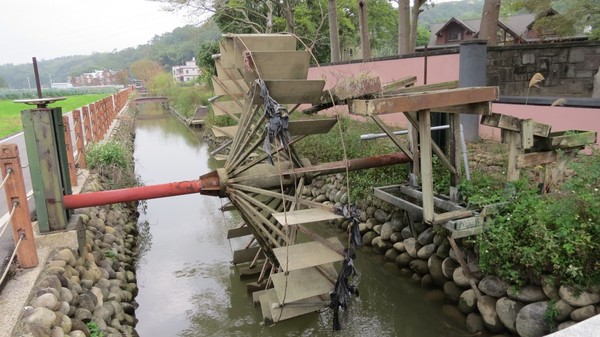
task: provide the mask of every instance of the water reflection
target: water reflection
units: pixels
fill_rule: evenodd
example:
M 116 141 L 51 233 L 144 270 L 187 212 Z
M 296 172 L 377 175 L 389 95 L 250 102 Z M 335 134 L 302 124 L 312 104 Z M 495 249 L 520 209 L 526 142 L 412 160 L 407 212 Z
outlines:
M 361 297 L 353 300 L 348 311 L 342 314 L 343 331 L 333 334 L 331 313 L 327 310 L 269 326 L 260 323 L 262 319 L 260 308 L 253 305 L 251 295 L 246 292 L 246 281 L 240 281 L 238 270 L 230 264 L 232 250 L 248 243 L 239 239 L 230 243 L 226 238 L 226 230 L 235 226 L 241 221 L 234 213 L 220 213 L 221 199 L 197 195 L 188 195 L 147 201 L 147 212 L 140 217 L 140 222 L 147 224 L 148 249 L 137 270 L 139 290 L 137 316 L 139 320 L 137 329 L 142 337 L 161 336 L 419 336 L 469 336 L 462 327 L 464 319 L 457 319 L 456 310 L 445 307 L 438 291 L 432 295 L 399 275 L 396 266 L 384 263 L 382 257 L 372 255 L 367 249 L 359 252 L 355 263 L 359 273 L 357 279 Z M 154 184 L 193 179 L 215 168 L 215 163 L 209 159 L 209 149 L 200 139 L 200 131 L 188 129 L 173 117 L 164 113 L 159 105 L 146 105 L 141 108 L 136 125 L 136 144 L 135 153 L 137 173 L 146 184 Z M 329 235 L 337 235 L 334 228 L 322 228 Z

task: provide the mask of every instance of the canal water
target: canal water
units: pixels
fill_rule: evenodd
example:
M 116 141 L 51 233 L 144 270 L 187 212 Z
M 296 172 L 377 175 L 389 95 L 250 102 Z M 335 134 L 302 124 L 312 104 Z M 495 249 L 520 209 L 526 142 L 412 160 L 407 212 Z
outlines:
M 464 328 L 464 318 L 456 308 L 445 303 L 441 291 L 428 291 L 399 275 L 396 267 L 365 249 L 358 252 L 355 262 L 359 275 L 355 280 L 360 291 L 360 298 L 353 298 L 349 310 L 341 314 L 343 331 L 336 333 L 332 332 L 332 314 L 327 309 L 319 314 L 308 315 L 269 326 L 261 323 L 262 317 L 259 306 L 255 307 L 235 267 L 231 263 L 232 251 L 247 242 L 228 242 L 226 232 L 241 221 L 235 213 L 223 213 L 218 209 L 225 201 L 218 198 L 198 195 L 188 195 L 150 200 L 141 206 L 140 224 L 143 252 L 137 266 L 139 293 L 136 299 L 139 304 L 136 314 L 139 321 L 137 329 L 141 337 L 194 336 L 405 336 L 409 337 L 428 336 L 471 336 Z M 141 107 L 136 123 L 135 157 L 137 174 L 146 185 L 193 179 L 216 168 L 217 164 L 210 156 L 208 145 L 201 140 L 201 131 L 188 129 L 157 104 L 146 104 Z M 324 228 L 333 235 L 337 233 L 334 229 Z

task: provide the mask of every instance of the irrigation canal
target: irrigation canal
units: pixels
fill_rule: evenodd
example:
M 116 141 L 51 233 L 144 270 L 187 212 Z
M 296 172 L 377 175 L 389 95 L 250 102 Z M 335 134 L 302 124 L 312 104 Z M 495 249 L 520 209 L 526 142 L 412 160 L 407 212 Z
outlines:
M 241 248 L 246 242 L 226 239 L 226 231 L 239 223 L 241 219 L 234 213 L 222 213 L 219 209 L 221 202 L 218 198 L 194 195 L 149 200 L 140 206 L 142 213 L 139 220 L 143 252 L 137 266 L 139 293 L 136 299 L 139 304 L 136 315 L 139 320 L 136 330 L 144 337 L 161 336 L 403 336 L 411 337 L 434 336 L 455 337 L 472 335 L 464 327 L 464 318 L 456 307 L 445 303 L 442 290 L 425 290 L 399 274 L 394 263 L 384 263 L 382 256 L 373 255 L 368 248 L 359 251 L 355 264 L 359 273 L 357 282 L 361 297 L 353 299 L 348 311 L 341 314 L 343 330 L 339 333 L 332 333 L 332 313 L 328 310 L 267 326 L 261 323 L 260 306 L 254 307 L 251 294 L 247 294 L 245 282 L 231 263 L 232 250 Z M 135 157 L 136 173 L 146 185 L 193 179 L 216 168 L 217 163 L 210 157 L 208 145 L 201 140 L 202 130 L 187 128 L 158 104 L 143 104 L 140 108 L 136 123 Z M 333 234 L 338 232 L 332 228 L 323 228 Z

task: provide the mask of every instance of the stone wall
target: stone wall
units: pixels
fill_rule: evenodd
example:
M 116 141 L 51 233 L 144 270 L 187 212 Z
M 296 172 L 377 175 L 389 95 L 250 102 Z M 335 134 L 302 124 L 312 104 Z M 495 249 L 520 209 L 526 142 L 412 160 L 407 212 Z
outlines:
M 529 82 L 533 75 L 538 72 L 544 76 L 545 80 L 541 83 L 540 88 L 531 88 L 529 96 L 581 97 L 586 98 L 592 97 L 594 86 L 594 78 L 600 66 L 600 41 L 582 41 L 580 42 L 550 43 L 545 44 L 492 47 L 488 47 L 488 58 L 487 85 L 500 86 L 500 94 L 504 96 L 526 96 Z

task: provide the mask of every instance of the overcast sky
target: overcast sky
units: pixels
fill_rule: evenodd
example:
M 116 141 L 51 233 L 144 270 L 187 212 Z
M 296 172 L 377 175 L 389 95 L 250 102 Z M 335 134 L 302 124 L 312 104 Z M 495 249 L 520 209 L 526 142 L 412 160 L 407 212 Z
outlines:
M 189 22 L 183 14 L 165 12 L 160 9 L 160 4 L 144 0 L 0 0 L 0 64 L 13 63 L 13 64 L 30 63 L 33 56 L 40 60 L 46 60 L 68 55 L 86 55 L 95 52 L 109 52 L 145 44 L 155 36 L 171 31 L 177 27 L 185 26 Z

